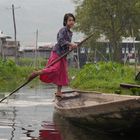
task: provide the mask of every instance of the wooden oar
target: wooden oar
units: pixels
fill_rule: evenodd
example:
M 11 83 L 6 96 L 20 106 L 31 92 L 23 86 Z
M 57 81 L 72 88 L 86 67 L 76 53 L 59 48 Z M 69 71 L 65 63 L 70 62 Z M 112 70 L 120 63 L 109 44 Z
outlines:
M 12 95 L 20 89 L 26 85 L 34 79 L 35 77 L 31 79 L 29 79 L 23 84 L 16 89 L 8 95 L 1 99 L 0 102 L 0 103 Z M 50 64 L 45 68 L 47 68 L 53 65 L 59 61 L 64 57 L 74 50 L 75 49 L 72 49 L 68 51 L 55 60 Z M 86 38 L 77 45 L 79 47 L 86 41 L 94 35 L 95 34 L 92 34 Z

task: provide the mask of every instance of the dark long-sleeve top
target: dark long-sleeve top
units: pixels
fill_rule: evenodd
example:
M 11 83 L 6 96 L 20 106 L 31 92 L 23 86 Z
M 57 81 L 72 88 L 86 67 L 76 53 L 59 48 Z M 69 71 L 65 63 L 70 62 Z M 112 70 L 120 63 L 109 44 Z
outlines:
M 69 50 L 69 44 L 71 43 L 73 32 L 72 34 L 72 30 L 71 32 L 65 25 L 64 27 L 60 29 L 57 35 L 57 42 L 53 48 L 53 52 L 54 50 L 58 55 L 62 55 L 63 54 Z

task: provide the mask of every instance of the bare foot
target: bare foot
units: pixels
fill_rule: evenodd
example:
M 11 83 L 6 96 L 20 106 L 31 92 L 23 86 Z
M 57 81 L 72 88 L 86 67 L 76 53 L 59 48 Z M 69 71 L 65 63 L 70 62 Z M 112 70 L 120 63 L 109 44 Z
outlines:
M 63 94 L 62 96 L 62 92 L 59 92 L 55 93 L 56 98 L 57 97 L 61 97 L 62 99 Z

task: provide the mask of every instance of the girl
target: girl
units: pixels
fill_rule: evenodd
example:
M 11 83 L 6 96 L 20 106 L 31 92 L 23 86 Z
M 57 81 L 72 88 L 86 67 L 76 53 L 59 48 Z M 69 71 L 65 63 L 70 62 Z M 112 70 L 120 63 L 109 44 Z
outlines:
M 57 91 L 55 95 L 61 97 L 62 97 L 62 91 L 61 93 L 62 86 L 67 86 L 68 84 L 67 64 L 67 58 L 65 57 L 53 65 L 48 68 L 46 68 L 42 70 L 36 71 L 31 74 L 29 78 L 29 80 L 31 80 L 37 76 L 40 75 L 40 79 L 42 82 L 49 83 L 53 83 L 57 85 Z M 48 64 L 52 63 L 55 60 L 63 54 L 69 50 L 73 49 L 77 47 L 77 45 L 73 43 L 71 43 L 72 37 L 73 32 L 72 34 L 71 28 L 74 26 L 75 22 L 75 18 L 73 14 L 69 13 L 64 15 L 63 28 L 60 29 L 57 35 L 57 42 L 55 46 L 54 46 L 49 59 Z

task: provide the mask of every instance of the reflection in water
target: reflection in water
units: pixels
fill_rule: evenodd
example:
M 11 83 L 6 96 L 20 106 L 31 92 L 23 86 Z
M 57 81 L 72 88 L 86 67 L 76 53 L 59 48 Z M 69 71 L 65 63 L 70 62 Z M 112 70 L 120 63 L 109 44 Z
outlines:
M 53 122 L 51 122 L 43 121 L 41 126 L 43 127 L 39 130 L 39 135 L 40 136 L 36 137 L 31 136 L 31 132 L 28 131 L 27 136 L 28 138 L 29 136 L 30 140 L 129 140 L 128 136 L 127 138 L 123 136 L 112 135 L 110 134 L 106 134 L 101 131 L 92 130 L 88 129 L 81 128 L 81 127 L 71 123 L 56 113 L 54 113 L 53 120 Z M 136 139 L 133 137 L 135 140 L 137 140 L 137 137 Z
M 55 112 L 53 119 L 54 117 L 54 122 L 61 133 L 63 137 L 64 140 L 115 140 L 115 139 L 108 135 L 105 135 L 105 133 L 100 131 L 101 132 L 97 131 L 88 129 L 81 128 L 81 127 L 74 124 L 73 124 L 67 120 L 56 113 Z
M 41 86 L 42 87 L 37 87 L 37 89 L 31 89 L 27 88 L 21 89 L 23 90 L 16 94 L 15 99 L 9 99 L 8 103 L 4 103 L 0 104 L 0 140 L 33 140 L 125 140 L 125 138 L 124 137 L 120 137 L 109 135 L 99 131 L 93 130 L 88 129 L 88 126 L 85 127 L 77 126 L 77 124 L 73 124 L 68 121 L 62 117 L 55 113 L 53 115 L 54 109 L 54 104 L 53 100 L 54 98 L 55 88 L 53 87 L 49 87 L 51 88 L 45 87 L 45 88 Z M 128 138 L 131 140 L 137 140 L 137 138 L 132 137 L 134 138 Z
M 15 124 L 16 116 L 16 109 L 17 108 L 13 107 L 13 117 L 12 122 L 13 122 L 12 126 L 11 126 L 13 130 L 11 132 L 11 136 L 10 140 L 13 140 L 14 138 L 14 133 L 16 129 L 15 128 L 16 122 Z
M 57 126 L 53 124 L 55 123 L 44 122 L 44 124 L 42 126 L 43 129 L 39 131 L 39 135 L 41 140 L 47 140 L 45 139 L 50 140 L 62 140 L 62 137 L 60 133 L 56 127 Z
M 97 129 L 91 129 L 87 127 L 89 126 L 81 126 L 81 125 L 70 122 L 69 121 L 58 114 L 56 113 L 54 113 L 53 120 L 55 124 L 57 127 L 57 128 L 61 134 L 63 139 L 66 140 L 140 140 L 139 131 L 140 130 L 134 130 L 132 133 L 132 131 L 126 134 L 122 133 L 117 134 L 105 133 L 105 131 Z
M 33 137 L 32 134 L 33 131 L 31 131 L 27 130 L 26 135 L 29 139 L 30 137 L 30 140 L 63 140 L 61 135 L 57 128 L 56 129 L 56 125 L 53 124 L 55 123 L 49 122 L 45 122 L 44 120 L 42 127 L 39 131 L 39 136 L 37 137 Z

